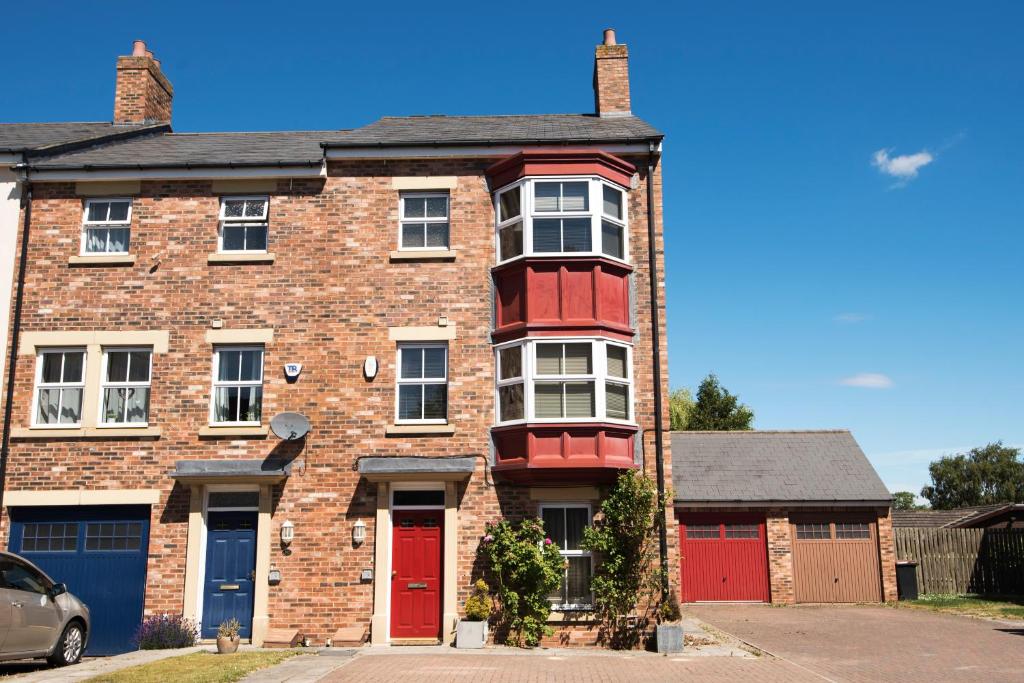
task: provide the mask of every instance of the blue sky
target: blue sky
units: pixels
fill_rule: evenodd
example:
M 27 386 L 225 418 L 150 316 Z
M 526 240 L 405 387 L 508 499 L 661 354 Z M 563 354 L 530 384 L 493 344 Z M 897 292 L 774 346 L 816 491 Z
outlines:
M 106 120 L 111 113 L 115 56 L 129 52 L 132 38 L 146 38 L 176 87 L 174 125 L 180 131 L 345 128 L 364 124 L 381 115 L 585 112 L 592 109 L 592 49 L 608 25 L 630 46 L 633 110 L 667 133 L 664 166 L 671 383 L 693 388 L 710 370 L 755 410 L 758 429 L 850 427 L 891 488 L 916 490 L 927 481 L 927 463 L 938 455 L 993 441 L 1024 445 L 1024 314 L 1021 258 L 1024 251 L 1024 5 L 1014 2 L 746 2 L 594 3 L 389 3 L 376 9 L 346 3 L 234 4 L 180 2 L 169 5 L 21 3 L 8 8 L 0 31 L 8 67 L 0 72 L 0 115 L 5 121 Z

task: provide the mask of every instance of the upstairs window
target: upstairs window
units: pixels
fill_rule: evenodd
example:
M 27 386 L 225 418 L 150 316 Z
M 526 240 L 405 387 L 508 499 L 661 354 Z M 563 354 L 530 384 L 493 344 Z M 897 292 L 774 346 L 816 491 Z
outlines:
M 447 344 L 412 343 L 399 345 L 398 350 L 397 395 L 396 400 L 397 423 L 444 424 L 447 420 Z
M 400 223 L 399 250 L 445 250 L 450 248 L 449 199 L 448 193 L 403 193 L 400 197 Z
M 264 348 L 259 346 L 241 346 L 237 347 L 219 347 L 215 349 L 213 367 L 213 399 L 211 409 L 211 424 L 219 426 L 258 426 L 261 422 L 262 409 L 263 365 Z
M 625 261 L 627 257 L 627 228 L 624 190 L 599 178 L 567 178 L 563 179 L 526 179 L 498 192 L 496 198 L 496 244 L 498 261 L 502 262 L 521 256 L 566 256 L 599 255 Z
M 129 245 L 132 201 L 128 199 L 86 199 L 83 222 L 81 253 L 85 255 L 115 255 L 128 253 Z
M 77 427 L 81 424 L 82 401 L 85 382 L 85 349 L 50 349 L 41 351 L 37 358 L 36 384 L 33 417 L 33 426 L 62 427 Z
M 225 197 L 221 198 L 219 238 L 218 250 L 223 253 L 234 253 L 249 252 L 266 253 L 268 243 L 268 212 L 269 198 L 265 196 L 253 196 L 251 197 Z
M 138 349 L 105 349 L 103 356 L 102 381 L 102 397 L 100 423 L 104 426 L 145 426 L 148 422 L 150 390 L 152 350 L 148 348 Z
M 499 424 L 521 421 L 555 422 L 574 421 L 611 421 L 630 422 L 632 418 L 632 380 L 630 347 L 616 342 L 583 338 L 570 340 L 527 340 L 499 346 L 496 351 L 496 419 Z

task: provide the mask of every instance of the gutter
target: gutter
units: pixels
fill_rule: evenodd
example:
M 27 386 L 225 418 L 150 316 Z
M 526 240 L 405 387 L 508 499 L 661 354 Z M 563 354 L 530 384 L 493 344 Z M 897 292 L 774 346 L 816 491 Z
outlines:
M 669 597 L 669 572 L 667 530 L 667 521 L 663 432 L 662 382 L 660 350 L 660 320 L 656 247 L 654 174 L 657 146 L 654 140 L 649 140 L 647 176 L 648 265 L 649 271 L 652 359 L 652 368 L 654 392 L 655 448 L 656 480 L 659 506 L 658 521 L 661 590 L 663 602 Z
M 10 351 L 3 420 L 2 440 L 0 440 L 0 516 L 2 516 L 10 440 L 17 357 L 24 295 L 27 262 L 28 240 L 30 232 L 32 199 L 32 185 L 28 178 L 27 167 L 24 161 L 16 167 L 20 172 L 22 188 L 21 198 L 23 214 L 23 227 L 11 334 Z
M 321 142 L 320 146 L 325 149 L 347 149 L 399 147 L 428 147 L 465 146 L 545 145 L 554 146 L 623 144 L 630 144 L 656 142 L 660 143 L 663 139 L 664 135 L 618 138 L 555 139 L 557 140 L 529 138 L 517 139 L 512 138 L 498 139 L 467 139 L 424 141 L 384 141 L 355 143 L 339 142 Z

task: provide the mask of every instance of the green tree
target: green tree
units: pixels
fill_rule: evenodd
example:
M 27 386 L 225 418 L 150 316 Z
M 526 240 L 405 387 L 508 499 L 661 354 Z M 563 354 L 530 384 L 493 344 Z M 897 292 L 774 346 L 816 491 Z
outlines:
M 1024 503 L 1024 463 L 1021 459 L 1021 449 L 1002 446 L 1002 442 L 996 442 L 960 454 L 944 456 L 929 466 L 932 484 L 922 488 L 921 495 L 929 500 L 933 509 L 951 509 L 960 507 L 1002 503 Z
M 680 431 L 687 430 L 691 413 L 694 403 L 691 392 L 685 388 L 682 388 L 671 391 L 669 398 L 670 429 L 674 431 Z
M 916 496 L 912 492 L 906 491 L 893 492 L 893 499 L 892 506 L 894 510 L 916 510 L 925 509 L 926 506 L 922 505 L 916 503 Z
M 709 374 L 700 384 L 697 394 L 697 399 L 690 412 L 687 429 L 692 430 L 726 431 L 751 430 L 754 416 L 753 411 L 746 405 L 739 403 L 738 398 L 720 385 L 718 378 L 713 374 Z

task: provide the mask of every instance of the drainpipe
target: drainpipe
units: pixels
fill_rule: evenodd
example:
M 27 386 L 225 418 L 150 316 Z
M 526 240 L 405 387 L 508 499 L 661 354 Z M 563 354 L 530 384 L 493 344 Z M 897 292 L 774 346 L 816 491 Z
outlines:
M 669 595 L 667 526 L 666 511 L 664 453 L 663 447 L 662 388 L 660 352 L 660 319 L 658 289 L 658 274 L 656 252 L 654 173 L 656 153 L 655 141 L 648 141 L 649 151 L 647 175 L 647 203 L 648 259 L 650 290 L 651 339 L 652 347 L 652 366 L 654 390 L 655 450 L 656 478 L 659 508 L 658 516 L 659 548 L 662 599 L 667 600 Z
M 0 515 L 3 510 L 3 499 L 5 490 L 7 465 L 9 457 L 9 450 L 17 356 L 24 294 L 29 233 L 30 229 L 32 198 L 32 186 L 28 179 L 25 163 L 23 162 L 16 167 L 19 172 L 22 189 L 23 226 L 17 282 L 17 287 L 12 325 L 5 404 L 4 408 L 2 440 L 0 444 Z

